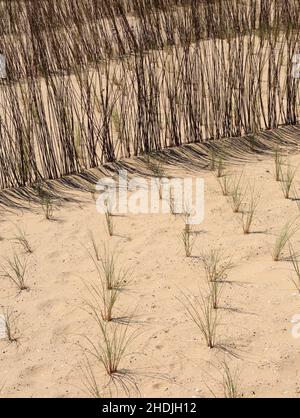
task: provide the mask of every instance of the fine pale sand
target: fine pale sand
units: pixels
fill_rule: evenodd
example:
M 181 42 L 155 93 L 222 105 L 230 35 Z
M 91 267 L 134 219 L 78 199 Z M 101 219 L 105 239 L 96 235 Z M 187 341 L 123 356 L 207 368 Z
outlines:
M 227 172 L 232 175 L 244 172 L 245 181 L 255 181 L 256 189 L 261 197 L 250 236 L 242 234 L 241 215 L 233 213 L 229 202 L 222 194 L 216 177 L 207 169 L 194 171 L 193 176 L 203 177 L 205 181 L 205 221 L 194 229 L 196 240 L 191 258 L 186 258 L 180 237 L 184 224 L 183 219 L 170 214 L 150 215 L 130 215 L 114 217 L 116 235 L 110 239 L 107 233 L 104 216 L 97 213 L 91 194 L 70 189 L 66 192 L 73 201 L 64 202 L 55 209 L 53 221 L 46 220 L 40 206 L 24 202 L 24 209 L 8 208 L 2 210 L 0 251 L 2 259 L 17 253 L 22 260 L 28 258 L 27 279 L 30 290 L 21 292 L 6 278 L 1 277 L 0 306 L 4 308 L 11 307 L 18 315 L 19 341 L 12 343 L 0 339 L 0 386 L 2 395 L 12 397 L 62 397 L 89 396 L 85 391 L 81 366 L 85 363 L 84 347 L 88 346 L 86 336 L 95 342 L 100 338 L 99 331 L 90 314 L 86 311 L 84 301 L 89 296 L 85 285 L 99 281 L 95 267 L 87 251 L 93 252 L 88 231 L 93 231 L 98 245 L 105 243 L 119 251 L 119 264 L 131 270 L 131 279 L 127 288 L 121 292 L 114 314 L 115 322 L 112 326 L 125 327 L 127 318 L 133 315 L 129 331 L 137 329 L 137 335 L 121 365 L 135 381 L 142 397 L 196 397 L 223 396 L 221 362 L 225 359 L 232 370 L 238 370 L 240 394 L 245 397 L 287 396 L 296 397 L 300 392 L 300 340 L 292 336 L 293 317 L 300 313 L 300 298 L 291 280 L 294 276 L 291 262 L 285 259 L 289 254 L 287 247 L 283 254 L 283 260 L 274 263 L 271 256 L 276 236 L 285 223 L 300 214 L 296 201 L 284 199 L 280 184 L 274 180 L 274 161 L 271 155 L 255 155 L 243 161 L 227 161 Z M 211 249 L 219 249 L 234 262 L 234 268 L 228 274 L 221 297 L 219 314 L 221 322 L 217 332 L 218 347 L 209 349 L 198 329 L 187 315 L 182 303 L 182 292 L 193 295 L 208 294 L 205 273 L 200 257 Z M 25 230 L 34 251 L 28 256 L 13 240 L 18 226 Z M 103 396 L 108 394 L 107 377 L 102 366 L 89 357 Z M 188 176 L 192 173 L 176 166 L 168 166 L 168 175 Z M 300 229 L 291 239 L 296 253 L 300 252 Z M 295 167 L 300 163 L 300 153 L 285 158 Z M 295 189 L 300 196 L 300 170 L 295 177 Z M 112 396 L 125 395 L 119 384 L 117 389 L 112 386 Z M 131 386 L 130 395 L 137 395 Z

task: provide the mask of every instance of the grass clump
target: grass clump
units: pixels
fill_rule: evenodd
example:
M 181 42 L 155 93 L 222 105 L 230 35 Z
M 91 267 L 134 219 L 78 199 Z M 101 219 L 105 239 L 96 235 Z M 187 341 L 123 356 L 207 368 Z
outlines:
M 211 299 L 211 301 L 213 309 L 219 309 L 220 305 L 220 298 L 223 288 L 224 284 L 223 281 L 208 281 L 208 285 L 210 293 Z
M 232 371 L 228 365 L 228 363 L 224 360 L 222 364 L 223 374 L 223 387 L 224 397 L 228 399 L 232 398 L 233 399 L 240 398 L 239 385 L 239 377 L 238 370 Z
M 99 399 L 102 397 L 101 394 L 97 380 L 95 373 L 91 364 L 91 363 L 87 357 L 86 356 L 86 361 L 84 365 L 81 366 L 81 370 L 83 377 L 83 385 L 86 393 L 90 396 L 95 399 Z
M 298 210 L 300 211 L 300 199 L 296 188 L 294 186 L 294 201 L 296 202 Z
M 184 247 L 186 257 L 191 257 L 193 247 L 194 243 L 194 238 L 193 238 L 190 225 L 186 225 L 183 231 L 182 232 L 181 237 Z
M 216 163 L 216 153 L 214 149 L 212 149 L 210 153 L 210 167 L 211 171 L 215 171 Z
M 27 238 L 26 234 L 21 228 L 17 227 L 17 233 L 13 239 L 15 243 L 22 246 L 22 247 L 26 253 L 33 253 L 33 250 Z
M 228 196 L 230 195 L 231 185 L 230 179 L 228 175 L 225 175 L 220 178 L 218 178 L 218 182 L 221 188 L 221 189 L 223 196 Z
M 129 270 L 117 268 L 118 258 L 118 254 L 114 251 L 110 251 L 107 246 L 103 246 L 102 255 L 99 256 L 100 263 L 95 263 L 101 282 L 104 282 L 107 290 L 120 289 L 128 285 L 129 281 Z
M 42 198 L 41 199 L 41 204 L 44 214 L 44 215 L 47 220 L 51 220 L 53 218 L 54 208 L 53 199 L 47 194 L 43 194 Z
M 110 290 L 107 289 L 104 282 L 101 282 L 101 285 L 99 286 L 92 284 L 87 287 L 90 295 L 91 299 L 90 301 L 86 301 L 87 306 L 90 308 L 94 316 L 99 320 L 101 319 L 106 322 L 109 322 L 113 320 L 113 311 L 119 295 L 119 289 L 114 288 Z
M 91 242 L 95 257 L 97 261 L 100 261 L 101 259 L 99 248 L 97 244 L 94 236 L 92 231 L 88 231 L 88 234 Z
M 236 213 L 240 212 L 243 203 L 244 193 L 245 193 L 244 188 L 242 182 L 243 177 L 241 174 L 240 176 L 235 178 L 232 183 L 230 195 L 231 199 L 231 204 L 233 212 Z
M 111 237 L 114 235 L 115 227 L 113 219 L 113 217 L 112 213 L 110 209 L 107 204 L 105 212 L 105 219 L 106 223 L 107 231 L 110 237 Z
M 293 248 L 291 244 L 289 246 L 290 257 L 290 261 L 291 259 L 293 267 L 296 277 L 296 279 L 292 278 L 293 284 L 294 282 L 295 287 L 300 294 L 300 268 L 298 260 Z
M 200 298 L 196 297 L 192 300 L 188 296 L 183 294 L 183 298 L 182 303 L 185 308 L 187 313 L 192 320 L 195 324 L 204 338 L 208 347 L 212 348 L 216 346 L 216 336 L 217 330 L 219 323 L 219 319 L 218 312 L 213 306 L 212 299 L 211 295 L 207 297 L 200 296 Z
M 249 200 L 246 205 L 246 207 L 243 211 L 242 216 L 242 222 L 243 230 L 244 234 L 249 234 L 256 210 L 259 203 L 259 201 L 260 197 L 256 194 L 254 188 L 252 188 Z
M 281 181 L 282 168 L 283 162 L 283 158 L 278 148 L 276 148 L 274 156 L 275 170 L 275 180 L 277 181 Z
M 6 308 L 3 312 L 3 322 L 5 329 L 5 334 L 8 341 L 12 343 L 13 342 L 18 342 L 20 336 L 19 335 L 19 331 L 17 325 L 18 320 L 19 316 L 10 308 Z
M 158 189 L 160 199 L 162 199 L 163 195 L 162 182 L 163 177 L 166 177 L 166 173 L 162 163 L 159 161 L 155 159 L 148 157 L 147 161 L 146 159 L 146 164 L 148 168 L 152 175 L 156 178 L 156 182 Z
M 215 174 L 218 179 L 222 177 L 223 176 L 225 171 L 225 167 L 224 160 L 223 161 L 222 157 L 219 157 L 217 161 L 216 170 L 215 169 Z
M 237 368 L 233 370 L 228 364 L 228 363 L 225 357 L 224 360 L 215 365 L 212 362 L 212 366 L 217 369 L 219 376 L 220 374 L 220 379 L 214 379 L 219 383 L 223 390 L 221 397 L 227 399 L 234 399 L 239 398 L 242 396 L 239 389 L 240 384 L 239 373 Z M 210 392 L 214 398 L 220 397 L 208 386 Z
M 207 254 L 202 257 L 202 261 L 205 269 L 206 277 L 208 282 L 217 282 L 223 280 L 227 277 L 228 272 L 233 268 L 232 262 L 226 261 L 219 250 L 213 249 Z
M 193 235 L 192 228 L 190 224 L 188 223 L 186 223 L 184 228 L 181 234 L 181 239 L 183 243 L 186 257 L 191 257 L 192 252 L 195 242 L 195 238 Z
M 122 368 L 122 363 L 127 355 L 128 356 L 130 346 L 137 336 L 136 330 L 129 332 L 129 324 L 125 326 L 117 324 L 105 323 L 101 319 L 95 318 L 98 326 L 99 334 L 98 342 L 94 343 L 89 337 L 86 337 L 89 343 L 90 347 L 88 351 L 104 368 L 108 376 L 113 380 L 117 379 L 125 389 L 131 385 L 136 386 L 134 378 L 123 369 Z
M 276 239 L 274 247 L 272 256 L 274 261 L 279 261 L 282 253 L 286 245 L 289 241 L 292 236 L 296 233 L 300 226 L 296 224 L 296 218 L 295 220 L 289 221 L 284 225 Z
M 294 179 L 296 174 L 297 168 L 292 168 L 289 164 L 285 173 L 282 172 L 281 180 L 282 178 L 281 185 L 282 191 L 285 198 L 285 199 L 289 199 L 290 197 L 290 193 L 293 183 Z
M 27 260 L 23 261 L 17 256 L 19 255 L 14 254 L 14 256 L 10 259 L 6 259 L 6 265 L 2 265 L 2 276 L 8 279 L 14 284 L 15 284 L 20 291 L 28 290 L 28 287 L 26 283 L 26 278 L 25 280 L 27 265 Z
M 176 216 L 178 213 L 177 204 L 177 200 L 173 192 L 173 189 L 171 189 L 170 192 L 170 199 L 169 203 L 170 211 L 173 216 Z

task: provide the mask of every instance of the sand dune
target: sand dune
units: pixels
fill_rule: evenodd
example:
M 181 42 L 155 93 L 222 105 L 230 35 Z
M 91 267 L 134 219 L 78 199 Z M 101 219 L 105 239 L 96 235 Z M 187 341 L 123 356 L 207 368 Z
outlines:
M 284 199 L 280 184 L 274 180 L 274 157 L 255 156 L 244 164 L 228 161 L 225 172 L 233 176 L 242 172 L 246 181 L 253 181 L 261 197 L 250 235 L 243 235 L 240 214 L 234 214 L 227 198 L 222 195 L 217 179 L 211 171 L 202 169 L 193 175 L 205 178 L 205 221 L 193 229 L 196 238 L 191 257 L 186 258 L 180 237 L 184 224 L 182 217 L 169 214 L 114 216 L 115 236 L 108 237 L 104 215 L 97 213 L 94 201 L 88 193 L 73 191 L 68 192 L 76 202 L 62 204 L 54 210 L 54 220 L 46 220 L 40 206 L 31 204 L 30 210 L 5 210 L 1 222 L 1 257 L 11 257 L 16 252 L 22 260 L 27 259 L 26 279 L 29 289 L 21 292 L 6 278 L 1 277 L 0 305 L 4 308 L 11 307 L 17 315 L 18 341 L 11 343 L 4 339 L 0 340 L 0 388 L 3 383 L 2 395 L 12 397 L 62 397 L 89 396 L 85 389 L 81 366 L 85 363 L 86 336 L 96 342 L 100 337 L 99 330 L 83 302 L 89 297 L 86 284 L 99 282 L 95 265 L 88 253 L 93 251 L 89 231 L 93 231 L 97 244 L 106 243 L 111 249 L 116 248 L 119 254 L 118 265 L 131 269 L 129 285 L 122 290 L 113 313 L 114 320 L 110 326 L 125 329 L 128 317 L 132 317 L 128 332 L 138 331 L 121 365 L 126 370 L 142 396 L 172 397 L 196 397 L 223 396 L 221 361 L 225 359 L 231 370 L 238 370 L 240 394 L 245 397 L 286 396 L 295 397 L 299 395 L 300 351 L 299 340 L 292 336 L 293 317 L 300 312 L 300 299 L 291 279 L 294 275 L 292 263 L 285 259 L 289 252 L 286 246 L 281 261 L 274 262 L 271 255 L 276 237 L 284 223 L 300 215 L 296 201 Z M 229 257 L 234 264 L 225 281 L 220 300 L 220 323 L 217 333 L 218 348 L 208 349 L 203 337 L 182 306 L 182 292 L 195 296 L 208 292 L 201 256 L 213 249 L 219 249 L 225 257 Z M 107 395 L 110 388 L 114 397 L 124 395 L 120 384 L 107 386 L 108 378 L 102 365 L 89 356 L 102 395 Z M 25 231 L 33 250 L 32 254 L 25 254 L 21 246 L 13 241 L 18 225 Z M 169 165 L 167 175 L 185 176 L 191 173 Z M 300 229 L 291 239 L 296 253 L 300 247 Z M 300 154 L 284 158 L 294 166 L 299 164 Z M 297 172 L 294 186 L 299 193 L 300 172 Z M 136 394 L 133 383 L 129 385 L 130 396 Z

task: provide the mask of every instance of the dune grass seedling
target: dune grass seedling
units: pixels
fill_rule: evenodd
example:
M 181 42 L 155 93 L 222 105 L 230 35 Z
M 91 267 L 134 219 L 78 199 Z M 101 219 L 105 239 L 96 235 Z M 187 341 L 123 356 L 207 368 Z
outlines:
M 22 260 L 18 257 L 15 253 L 11 259 L 6 259 L 6 265 L 2 265 L 2 276 L 8 279 L 14 284 L 15 284 L 20 291 L 28 290 L 29 288 L 26 283 L 26 278 L 27 260 Z
M 104 322 L 95 318 L 99 329 L 99 336 L 97 342 L 93 342 L 88 336 L 86 338 L 89 344 L 88 353 L 100 363 L 104 368 L 111 381 L 115 384 L 119 384 L 128 395 L 132 387 L 138 391 L 137 385 L 134 376 L 121 367 L 125 357 L 129 355 L 129 348 L 138 335 L 137 330 L 130 331 L 130 324 L 122 325 Z
M 240 385 L 240 374 L 237 368 L 233 369 L 230 367 L 225 357 L 222 361 L 217 364 L 211 363 L 211 364 L 217 371 L 220 376 L 220 380 L 219 378 L 213 380 L 219 383 L 223 390 L 220 396 L 208 386 L 207 386 L 210 392 L 214 398 L 223 397 L 221 398 L 229 399 L 234 398 L 232 399 L 239 398 L 242 396 L 239 389 Z
M 281 181 L 282 172 L 283 158 L 278 148 L 276 148 L 274 156 L 275 170 L 275 179 L 277 182 Z
M 298 209 L 300 212 L 300 200 L 296 187 L 294 187 L 293 190 L 294 196 L 294 200 L 296 203 Z
M 99 248 L 96 242 L 94 235 L 92 231 L 88 231 L 88 234 L 91 242 L 95 257 L 97 261 L 100 261 L 101 259 Z
M 221 178 L 218 178 L 218 182 L 221 188 L 221 189 L 223 196 L 227 196 L 226 197 L 230 195 L 231 185 L 230 177 L 228 175 L 224 174 Z
M 18 342 L 18 341 L 20 337 L 19 330 L 17 325 L 18 319 L 20 315 L 18 315 L 10 308 L 6 308 L 3 312 L 3 320 L 5 331 L 6 339 L 10 342 Z
M 170 208 L 170 211 L 173 216 L 177 216 L 178 215 L 177 206 L 177 201 L 175 197 L 172 188 L 170 191 L 170 200 L 169 204 Z
M 119 289 L 115 288 L 110 290 L 108 290 L 104 281 L 102 281 L 100 285 L 91 284 L 87 286 L 87 288 L 91 298 L 89 301 L 86 301 L 86 305 L 90 308 L 94 316 L 98 321 L 101 319 L 106 322 L 109 322 L 113 320 L 113 311 L 118 298 L 120 294 Z
M 170 202 L 169 207 L 170 205 L 170 210 L 171 214 L 175 216 L 176 214 L 175 204 L 175 200 L 173 195 L 170 195 Z
M 274 246 L 272 256 L 274 261 L 279 261 L 282 253 L 285 247 L 293 235 L 298 231 L 299 227 L 299 226 L 296 222 L 298 218 L 295 219 L 287 222 L 283 227 L 277 237 Z
M 195 297 L 193 301 L 191 298 L 184 294 L 183 295 L 182 303 L 187 313 L 197 327 L 204 338 L 208 347 L 213 348 L 216 346 L 217 340 L 216 334 L 219 323 L 219 319 L 218 310 L 213 307 L 212 299 L 211 295 L 207 297 Z
M 13 239 L 15 243 L 21 245 L 26 253 L 33 253 L 33 250 L 27 238 L 26 234 L 21 228 L 17 227 L 17 233 Z
M 242 213 L 242 222 L 243 230 L 244 234 L 248 234 L 250 233 L 251 225 L 252 225 L 256 210 L 258 206 L 260 197 L 259 196 L 259 195 L 255 193 L 254 186 L 251 190 L 249 201 L 247 203 Z
M 292 168 L 290 164 L 287 167 L 286 171 L 284 174 L 282 171 L 281 180 L 281 186 L 283 194 L 285 198 L 286 199 L 290 199 L 290 194 L 294 179 L 296 174 L 297 168 Z
M 213 282 L 225 280 L 229 272 L 234 266 L 232 262 L 225 259 L 222 255 L 220 251 L 215 249 L 211 249 L 209 253 L 202 256 L 202 261 L 205 269 L 206 277 L 208 282 Z
M 181 238 L 184 246 L 185 252 L 186 257 L 190 257 L 192 253 L 193 245 L 193 238 L 191 233 L 191 229 L 189 225 L 186 225 L 181 234 Z
M 111 290 L 115 288 L 119 288 L 120 286 L 119 276 L 116 271 L 116 257 L 114 252 L 110 252 L 108 248 L 104 247 L 103 251 L 103 255 L 100 258 L 101 268 L 100 277 L 104 276 L 107 290 Z
M 156 182 L 158 189 L 160 199 L 162 199 L 163 195 L 162 183 L 162 179 L 166 176 L 166 173 L 162 162 L 148 156 L 146 163 L 147 167 L 151 173 L 156 179 Z
M 100 292 L 98 288 L 98 290 L 96 296 L 101 300 L 102 304 L 101 315 L 103 320 L 107 322 L 109 322 L 113 320 L 113 311 L 119 295 L 120 295 L 120 292 L 116 289 L 108 290 L 105 288 L 103 286 Z
M 215 174 L 217 178 L 221 178 L 224 174 L 225 170 L 225 166 L 224 161 L 222 158 L 223 157 L 219 157 L 217 161 L 217 166 L 215 172 Z
M 215 309 L 219 309 L 220 305 L 220 300 L 221 294 L 223 290 L 224 284 L 224 282 L 220 280 L 216 281 L 208 281 L 208 285 L 210 293 L 211 301 L 214 310 Z
M 83 378 L 82 380 L 84 389 L 88 396 L 89 396 L 95 399 L 99 399 L 102 398 L 100 389 L 98 384 L 96 375 L 90 361 L 89 360 L 86 355 L 85 364 L 81 365 L 80 367 L 82 374 Z
M 244 187 L 242 182 L 243 180 L 243 175 L 240 175 L 233 180 L 231 186 L 231 190 L 230 194 L 231 200 L 231 206 L 234 213 L 239 213 L 241 210 L 243 202 L 245 192 Z
M 223 388 L 224 398 L 228 399 L 232 398 L 233 399 L 240 398 L 239 383 L 239 374 L 238 370 L 231 370 L 231 369 L 225 359 L 222 363 L 223 377 Z
M 114 224 L 112 212 L 110 211 L 109 207 L 106 207 L 105 213 L 105 217 L 106 223 L 107 231 L 110 237 L 112 237 L 114 234 L 115 230 L 115 226 Z
M 54 209 L 54 205 L 53 200 L 50 195 L 44 193 L 41 199 L 41 204 L 45 217 L 47 220 L 51 220 L 53 217 Z
M 212 149 L 210 153 L 210 169 L 211 171 L 215 171 L 216 163 L 216 153 L 214 149 Z
M 292 282 L 294 283 L 295 287 L 300 294 L 300 268 L 297 256 L 291 244 L 289 246 L 290 257 L 290 261 L 291 259 L 293 267 L 296 277 L 296 279 L 292 278 Z
M 192 228 L 190 224 L 186 223 L 184 228 L 181 234 L 181 239 L 183 243 L 186 257 L 191 257 L 193 248 L 195 243 L 195 238 L 192 232 Z
M 130 277 L 129 276 L 131 271 L 130 269 L 120 268 L 117 267 L 118 261 L 118 254 L 116 250 L 111 251 L 108 246 L 104 245 L 103 246 L 101 253 L 100 253 L 99 249 L 95 243 L 96 247 L 96 256 L 99 256 L 95 260 L 93 256 L 91 257 L 96 267 L 100 281 L 104 283 L 107 290 L 119 289 L 119 290 L 129 285 L 130 281 Z

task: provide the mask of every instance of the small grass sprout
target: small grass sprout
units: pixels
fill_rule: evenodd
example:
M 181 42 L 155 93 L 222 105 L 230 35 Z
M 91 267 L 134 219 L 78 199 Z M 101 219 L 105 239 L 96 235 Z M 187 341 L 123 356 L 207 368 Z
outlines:
M 113 219 L 113 215 L 109 204 L 106 201 L 105 215 L 105 219 L 106 223 L 107 231 L 110 237 L 112 237 L 113 236 L 115 231 L 115 227 Z
M 212 306 L 213 306 L 213 309 L 219 309 L 220 305 L 220 300 L 221 294 L 223 290 L 224 285 L 223 281 L 219 280 L 220 281 L 208 281 L 208 285 L 210 293 Z
M 88 231 L 89 236 L 92 246 L 96 260 L 99 261 L 101 260 L 101 258 L 98 245 L 97 244 L 94 235 L 92 231 Z
M 104 282 L 102 282 L 100 286 L 93 284 L 87 286 L 91 299 L 90 301 L 86 301 L 87 306 L 90 308 L 94 316 L 99 320 L 101 319 L 106 322 L 109 322 L 113 320 L 113 311 L 119 295 L 119 289 L 113 288 L 115 289 L 108 290 Z
M 285 173 L 282 172 L 282 174 L 281 179 L 282 177 L 281 185 L 282 191 L 285 198 L 286 199 L 290 199 L 290 193 L 293 183 L 294 179 L 296 174 L 297 168 L 292 168 L 290 164 L 289 164 L 287 168 Z
M 283 162 L 283 158 L 279 151 L 278 146 L 275 151 L 274 157 L 275 169 L 275 179 L 277 182 L 281 181 L 282 168 Z
M 107 290 L 119 289 L 123 288 L 128 285 L 130 281 L 129 278 L 130 269 L 119 268 L 117 267 L 118 261 L 118 253 L 114 250 L 110 250 L 109 247 L 104 245 L 101 254 L 98 253 L 100 263 L 96 262 L 92 256 L 92 258 L 97 269 L 100 281 L 105 283 Z
M 25 252 L 28 253 L 33 253 L 33 250 L 28 240 L 25 232 L 21 228 L 17 227 L 17 232 L 14 238 L 13 237 L 14 242 L 22 246 Z
M 83 385 L 86 393 L 90 396 L 95 399 L 99 399 L 102 397 L 101 394 L 97 380 L 97 378 L 93 368 L 90 361 L 89 360 L 86 355 L 86 357 L 85 364 L 80 366 L 83 378 Z
M 20 315 L 18 315 L 10 308 L 6 308 L 3 312 L 3 323 L 5 330 L 6 339 L 10 342 L 18 342 L 18 341 L 20 337 L 19 330 L 17 324 Z
M 45 217 L 47 220 L 51 220 L 53 218 L 54 208 L 53 200 L 50 195 L 46 194 L 44 194 L 41 199 L 41 204 Z
M 183 230 L 181 234 L 181 239 L 183 243 L 186 257 L 191 257 L 192 252 L 195 242 L 195 236 L 193 235 L 192 226 L 189 222 L 189 217 L 190 217 L 189 213 L 185 213 L 185 225 Z
M 294 234 L 298 231 L 299 227 L 299 226 L 296 222 L 297 218 L 295 219 L 287 222 L 283 227 L 279 233 L 276 239 L 273 250 L 272 256 L 274 261 L 279 261 L 282 253 L 286 245 Z
M 251 191 L 249 200 L 246 204 L 242 213 L 242 222 L 243 230 L 244 234 L 249 234 L 250 232 L 251 226 L 253 222 L 254 216 L 258 206 L 260 198 L 258 194 L 255 193 L 254 186 Z
M 224 174 L 225 170 L 225 166 L 224 161 L 222 158 L 223 157 L 219 157 L 217 162 L 217 166 L 216 169 L 215 174 L 217 178 L 221 178 Z
M 232 371 L 229 366 L 225 359 L 222 363 L 223 375 L 223 389 L 224 397 L 227 399 L 233 399 L 240 398 L 241 396 L 239 390 L 239 374 L 238 370 L 236 370 Z
M 231 185 L 230 179 L 228 175 L 225 175 L 220 178 L 218 178 L 218 182 L 221 188 L 221 189 L 223 196 L 228 196 L 230 195 Z
M 27 286 L 25 277 L 26 275 L 27 264 L 27 260 L 22 260 L 18 257 L 15 253 L 11 259 L 6 258 L 6 264 L 2 266 L 2 276 L 8 279 L 14 284 L 15 284 L 20 291 L 28 290 L 28 286 Z
M 298 260 L 294 250 L 291 244 L 289 244 L 290 259 L 292 262 L 293 268 L 296 276 L 295 280 L 294 278 L 292 278 L 293 284 L 294 282 L 295 287 L 300 294 L 300 268 Z
M 204 338 L 208 347 L 212 348 L 216 346 L 216 336 L 217 330 L 219 323 L 219 319 L 218 310 L 214 309 L 211 295 L 207 297 L 194 297 L 193 299 L 184 294 L 183 295 L 182 303 L 185 308 L 188 315 L 192 320 L 197 327 Z
M 227 261 L 222 255 L 220 251 L 215 249 L 211 249 L 209 253 L 202 256 L 202 260 L 204 267 L 206 275 L 207 281 L 210 282 L 221 281 L 226 279 L 228 272 L 233 269 L 233 264 L 231 261 Z
M 231 198 L 231 204 L 233 212 L 236 213 L 240 212 L 243 203 L 244 195 L 245 191 L 242 182 L 243 178 L 241 174 L 239 177 L 237 177 L 232 181 L 231 186 L 231 190 L 230 194 Z
M 138 335 L 137 330 L 130 331 L 129 324 L 122 326 L 118 324 L 109 323 L 96 319 L 99 331 L 99 336 L 97 342 L 93 342 L 88 336 L 86 338 L 89 344 L 88 352 L 103 366 L 110 379 L 115 383 L 119 383 L 128 394 L 131 386 L 137 391 L 137 386 L 133 375 L 128 373 L 122 366 L 125 357 L 129 355 L 129 348 Z

